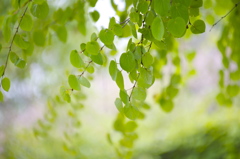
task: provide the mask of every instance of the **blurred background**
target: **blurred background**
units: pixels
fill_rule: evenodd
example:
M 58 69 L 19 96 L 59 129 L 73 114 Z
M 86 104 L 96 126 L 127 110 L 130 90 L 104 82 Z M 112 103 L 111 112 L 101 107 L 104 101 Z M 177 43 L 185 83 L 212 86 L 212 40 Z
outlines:
M 68 23 L 68 38 L 66 43 L 62 43 L 53 38 L 52 44 L 42 48 L 36 48 L 33 55 L 28 60 L 28 64 L 24 70 L 17 68 L 10 64 L 6 74 L 12 79 L 11 90 L 5 94 L 5 102 L 0 103 L 0 159 L 67 159 L 88 158 L 93 159 L 118 158 L 118 151 L 121 147 L 118 142 L 122 135 L 112 128 L 118 112 L 114 102 L 119 93 L 119 89 L 108 73 L 108 64 L 103 67 L 93 66 L 97 68 L 93 74 L 88 72 L 87 76 L 91 81 L 91 88 L 82 88 L 81 93 L 76 94 L 71 105 L 58 99 L 60 86 L 67 84 L 67 75 L 74 72 L 67 55 L 74 49 L 79 50 L 79 44 L 89 40 L 92 32 L 97 32 L 103 27 L 108 27 L 109 18 L 116 15 L 109 1 L 99 0 L 94 9 L 85 5 L 86 12 L 97 10 L 100 14 L 100 18 L 93 26 L 93 22 L 88 16 L 86 25 L 88 29 L 85 36 L 79 33 L 74 23 Z M 131 150 L 132 158 L 141 159 L 177 159 L 181 158 L 188 159 L 236 159 L 240 158 L 240 98 L 239 93 L 234 101 L 232 107 L 219 106 L 215 98 L 219 91 L 219 71 L 222 66 L 222 57 L 216 44 L 222 32 L 224 22 L 220 23 L 210 32 L 211 24 L 231 9 L 231 4 L 230 7 L 217 6 L 219 10 L 203 9 L 202 15 L 209 23 L 204 34 L 194 36 L 187 38 L 177 39 L 180 57 L 187 53 L 195 54 L 193 60 L 189 63 L 183 60 L 182 65 L 187 70 L 192 70 L 184 78 L 178 95 L 174 100 L 174 109 L 169 113 L 164 112 L 154 99 L 164 85 L 164 81 L 156 81 L 148 91 L 146 102 L 150 108 L 144 112 L 144 120 L 137 121 L 137 127 L 135 131 L 138 136 Z M 1 21 L 3 21 L 3 16 L 11 6 L 7 0 L 3 0 L 0 5 Z M 52 8 L 63 8 L 69 3 L 64 0 L 54 0 L 49 3 Z M 116 43 L 119 53 L 124 51 L 127 39 L 121 40 L 117 39 Z M 0 63 L 4 62 L 7 44 L 3 48 L 0 54 Z M 125 3 L 121 0 L 114 0 L 120 10 L 124 8 Z M 166 66 L 163 70 L 167 73 L 171 66 Z M 109 58 L 115 59 L 119 55 Z M 2 42 L 2 33 L 0 38 Z

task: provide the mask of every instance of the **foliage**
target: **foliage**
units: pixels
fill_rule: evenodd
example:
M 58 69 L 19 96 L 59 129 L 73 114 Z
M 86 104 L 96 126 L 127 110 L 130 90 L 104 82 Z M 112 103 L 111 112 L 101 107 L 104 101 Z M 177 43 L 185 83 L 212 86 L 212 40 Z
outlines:
M 73 73 L 68 72 L 65 78 L 68 82 L 59 87 L 60 93 L 54 98 L 50 100 L 48 106 L 49 110 L 42 122 L 46 123 L 47 126 L 53 124 L 58 117 L 55 105 L 61 105 L 68 102 L 72 107 L 69 115 L 73 122 L 78 123 L 79 120 L 75 113 L 79 109 L 73 106 L 78 105 L 83 101 L 78 100 L 82 93 L 82 86 L 89 88 L 91 87 L 91 77 L 87 74 L 92 74 L 101 66 L 107 66 L 110 76 L 119 88 L 119 96 L 116 97 L 115 104 L 119 112 L 114 123 L 114 130 L 120 132 L 122 137 L 119 141 L 121 149 L 116 148 L 116 153 L 123 158 L 131 158 L 132 154 L 132 149 L 135 141 L 138 137 L 136 131 L 138 119 L 144 119 L 146 111 L 150 106 L 145 101 L 147 97 L 147 90 L 153 85 L 155 81 L 161 81 L 166 78 L 170 79 L 155 96 L 155 100 L 165 112 L 171 112 L 174 108 L 174 99 L 178 94 L 180 88 L 184 78 L 188 77 L 192 70 L 188 70 L 187 75 L 183 70 L 182 61 L 187 60 L 190 64 L 195 55 L 184 54 L 180 54 L 178 47 L 179 38 L 188 38 L 206 32 L 206 20 L 214 26 L 225 20 L 221 36 L 217 45 L 222 54 L 222 67 L 219 73 L 220 78 L 219 81 L 220 93 L 215 97 L 220 105 L 231 106 L 236 98 L 239 97 L 240 87 L 239 83 L 240 79 L 240 46 L 238 45 L 240 32 L 238 28 L 240 23 L 239 12 L 240 10 L 238 6 L 240 2 L 236 0 L 214 2 L 211 0 L 197 0 L 128 0 L 124 1 L 125 7 L 123 11 L 119 10 L 117 4 L 111 0 L 111 4 L 118 17 L 112 17 L 109 21 L 108 27 L 102 29 L 96 33 L 91 34 L 89 41 L 81 42 L 78 49 L 73 48 L 68 54 L 64 54 L 64 58 L 70 62 L 74 69 Z M 5 92 L 11 91 L 11 79 L 8 74 L 10 62 L 18 68 L 23 69 L 28 67 L 30 59 L 35 56 L 37 52 L 43 52 L 44 48 L 53 45 L 57 40 L 64 44 L 70 39 L 69 34 L 70 28 L 77 29 L 83 35 L 89 35 L 89 31 L 87 28 L 87 21 L 90 16 L 93 22 L 97 22 L 101 15 L 96 10 L 92 11 L 88 14 L 88 8 L 94 8 L 98 0 L 78 0 L 65 3 L 64 7 L 55 7 L 53 2 L 45 0 L 14 0 L 10 2 L 5 2 L 9 8 L 2 11 L 0 22 L 2 38 L 0 46 L 1 56 L 0 77 L 0 101 L 4 101 Z M 226 13 L 220 20 L 213 24 L 211 15 L 213 11 L 209 11 L 208 8 L 212 8 L 217 14 Z M 120 53 L 117 42 L 122 39 L 129 39 L 125 46 L 126 50 Z M 43 132 L 48 131 L 44 124 L 39 124 L 42 129 L 34 131 L 36 136 L 41 136 Z M 166 75 L 162 70 L 168 65 L 172 66 L 171 71 Z M 126 83 L 132 83 L 132 87 L 129 90 Z M 109 143 L 114 145 L 111 141 L 111 135 L 108 134 Z M 110 56 L 112 52 L 117 52 L 117 56 Z M 207 10 L 200 12 L 203 7 Z

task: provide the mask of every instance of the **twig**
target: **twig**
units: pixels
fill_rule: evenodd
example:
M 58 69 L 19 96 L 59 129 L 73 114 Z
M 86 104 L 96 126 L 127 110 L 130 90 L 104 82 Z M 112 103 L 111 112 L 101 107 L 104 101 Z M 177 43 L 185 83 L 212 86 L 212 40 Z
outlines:
M 138 73 L 138 76 L 132 88 L 132 90 L 129 96 L 129 102 L 131 99 L 132 95 L 134 88 L 135 88 L 138 81 L 138 79 L 140 75 L 140 73 Z
M 17 34 L 21 23 L 23 18 L 25 15 L 28 9 L 28 5 L 31 0 L 29 0 L 27 4 L 26 3 L 27 6 L 24 11 L 21 17 L 20 16 L 20 20 L 17 26 L 16 30 L 10 43 L 9 49 L 7 54 L 7 58 L 5 63 L 3 73 L 1 77 L 0 88 L 1 86 L 2 80 L 5 74 L 6 69 L 8 64 L 9 56 L 12 49 L 12 46 L 15 38 Z
M 230 14 L 233 10 L 237 8 L 240 3 L 240 0 L 239 2 L 235 4 L 233 8 L 226 14 L 222 17 L 216 22 L 213 24 L 210 30 L 210 32 L 213 28 L 215 26 L 222 20 Z

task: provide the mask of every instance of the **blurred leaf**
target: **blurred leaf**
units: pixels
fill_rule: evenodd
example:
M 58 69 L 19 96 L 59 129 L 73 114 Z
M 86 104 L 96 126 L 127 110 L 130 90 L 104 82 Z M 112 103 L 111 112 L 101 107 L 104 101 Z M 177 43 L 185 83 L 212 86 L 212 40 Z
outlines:
M 88 88 L 90 88 L 91 85 L 90 82 L 87 80 L 88 79 L 83 76 L 81 76 L 79 80 L 80 84 Z
M 3 78 L 1 82 L 2 86 L 3 89 L 8 92 L 10 88 L 11 83 L 9 78 L 5 77 L 6 78 Z

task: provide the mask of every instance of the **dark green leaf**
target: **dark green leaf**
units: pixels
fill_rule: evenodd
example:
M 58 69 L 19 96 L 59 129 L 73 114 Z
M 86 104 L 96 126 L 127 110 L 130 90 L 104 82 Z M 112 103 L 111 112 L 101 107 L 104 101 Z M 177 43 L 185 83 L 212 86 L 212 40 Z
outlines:
M 90 12 L 90 14 L 94 22 L 97 22 L 100 16 L 99 12 L 95 10 L 92 12 Z
M 192 24 L 191 28 L 190 28 L 192 33 L 196 34 L 200 34 L 205 32 L 206 25 L 205 25 L 204 21 L 200 20 L 197 20 Z

